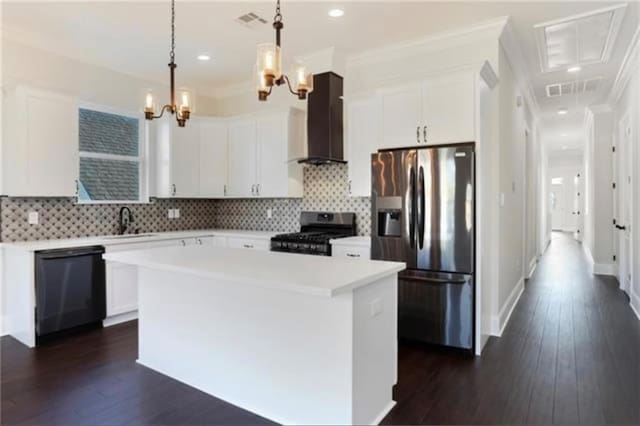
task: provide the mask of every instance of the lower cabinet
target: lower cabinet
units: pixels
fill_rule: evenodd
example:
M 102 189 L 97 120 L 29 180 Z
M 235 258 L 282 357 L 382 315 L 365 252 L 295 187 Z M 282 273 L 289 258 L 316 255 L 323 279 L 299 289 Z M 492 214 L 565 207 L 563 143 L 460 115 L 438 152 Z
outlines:
M 227 237 L 227 246 L 231 248 L 239 248 L 259 250 L 268 251 L 270 250 L 270 241 L 265 239 L 257 239 L 237 237 Z
M 108 262 L 106 270 L 107 312 L 107 317 L 110 317 L 134 311 L 138 309 L 138 293 L 137 289 L 138 271 L 136 266 Z
M 366 246 L 345 245 L 333 244 L 332 247 L 332 257 L 343 257 L 355 259 L 370 259 L 370 247 Z

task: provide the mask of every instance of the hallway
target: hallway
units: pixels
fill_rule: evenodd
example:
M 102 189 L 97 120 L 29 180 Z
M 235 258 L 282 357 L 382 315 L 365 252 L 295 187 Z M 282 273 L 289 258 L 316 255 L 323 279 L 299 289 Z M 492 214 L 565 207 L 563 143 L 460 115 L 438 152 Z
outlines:
M 580 244 L 568 234 L 553 233 L 552 242 L 543 256 L 533 277 L 526 285 L 525 290 L 502 337 L 490 339 L 481 358 L 472 360 L 413 347 L 401 347 L 399 381 L 396 391 L 397 405 L 385 420 L 385 424 L 500 424 L 528 423 L 533 424 L 640 424 L 640 323 L 629 306 L 626 297 L 617 287 L 617 282 L 611 277 L 591 276 Z

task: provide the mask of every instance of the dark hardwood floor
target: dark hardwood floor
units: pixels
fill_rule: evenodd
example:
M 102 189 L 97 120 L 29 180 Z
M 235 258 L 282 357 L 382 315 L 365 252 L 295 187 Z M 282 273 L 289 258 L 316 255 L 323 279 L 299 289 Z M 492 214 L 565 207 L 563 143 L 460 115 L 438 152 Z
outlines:
M 384 424 L 512 424 L 516 423 L 557 424 L 640 424 L 640 325 L 614 279 L 589 276 L 580 245 L 564 234 L 554 234 L 554 239 L 523 295 L 502 337 L 490 339 L 482 358 L 470 358 L 447 351 L 406 344 L 400 348 L 399 381 L 396 391 L 397 407 L 384 419 Z M 1 338 L 1 424 L 50 425 L 167 425 L 262 424 L 268 421 L 136 364 L 137 324 L 133 322 L 86 333 L 30 350 L 8 337 Z

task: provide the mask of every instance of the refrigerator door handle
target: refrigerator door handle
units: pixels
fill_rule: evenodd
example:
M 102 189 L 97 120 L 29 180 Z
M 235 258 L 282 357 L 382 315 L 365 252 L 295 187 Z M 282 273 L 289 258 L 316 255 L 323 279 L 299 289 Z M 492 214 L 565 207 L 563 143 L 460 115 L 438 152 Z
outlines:
M 424 176 L 424 169 L 422 166 L 419 168 L 418 187 L 418 205 L 417 209 L 418 223 L 418 244 L 420 249 L 422 249 L 424 244 L 425 218 L 425 199 Z
M 407 220 L 409 223 L 409 234 L 410 246 L 412 249 L 415 248 L 416 207 L 416 187 L 415 189 L 416 181 L 415 171 L 414 167 L 410 167 L 409 176 L 409 208 Z

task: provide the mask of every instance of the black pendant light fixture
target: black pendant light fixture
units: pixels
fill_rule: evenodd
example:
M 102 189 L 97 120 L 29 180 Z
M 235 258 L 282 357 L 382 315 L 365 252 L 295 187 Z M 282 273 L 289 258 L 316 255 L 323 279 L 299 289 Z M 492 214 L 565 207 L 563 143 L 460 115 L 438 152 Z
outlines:
M 175 70 L 177 66 L 175 62 L 175 0 L 171 0 L 171 39 L 170 62 L 168 65 L 170 69 L 170 103 L 163 106 L 160 111 L 160 115 L 155 115 L 155 101 L 152 92 L 147 92 L 144 112 L 146 120 L 151 120 L 161 118 L 165 111 L 175 114 L 179 127 L 184 127 L 187 121 L 190 117 L 190 110 L 189 93 L 185 91 L 181 93 L 181 103 L 179 107 L 176 101 L 175 84 Z
M 276 11 L 273 24 L 276 34 L 275 44 L 271 43 L 264 43 L 257 46 L 257 57 L 255 79 L 256 77 L 256 88 L 258 92 L 258 99 L 261 101 L 266 101 L 274 86 L 280 86 L 286 83 L 290 92 L 295 95 L 301 100 L 306 99 L 308 93 L 313 90 L 313 75 L 309 73 L 303 63 L 299 61 L 293 68 L 294 86 L 293 88 L 288 76 L 282 73 L 281 40 L 281 32 L 284 26 L 282 21 L 283 17 L 280 11 L 280 0 L 277 0 Z

